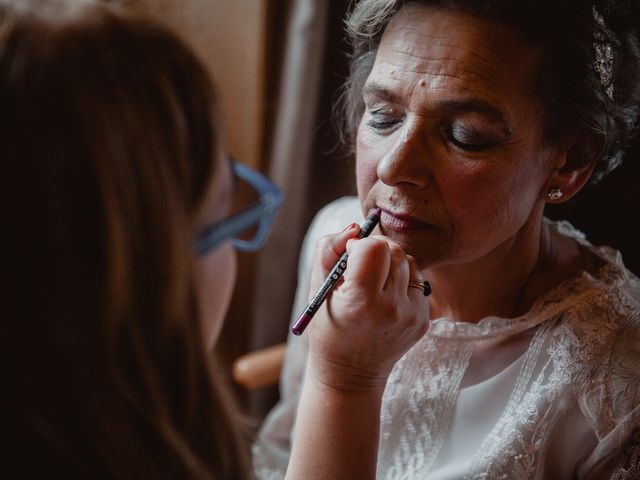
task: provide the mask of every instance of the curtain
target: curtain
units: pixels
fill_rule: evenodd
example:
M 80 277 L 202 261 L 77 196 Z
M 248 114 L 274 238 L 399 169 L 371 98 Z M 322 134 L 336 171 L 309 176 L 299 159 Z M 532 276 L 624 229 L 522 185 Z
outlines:
M 280 78 L 279 99 L 270 155 L 270 178 L 285 191 L 285 202 L 274 225 L 270 238 L 258 257 L 254 272 L 254 302 L 251 314 L 253 327 L 250 345 L 252 350 L 283 341 L 286 335 L 290 310 L 296 283 L 297 255 L 308 221 L 307 200 L 307 185 L 313 159 L 314 134 L 321 88 L 322 69 L 326 42 L 328 10 L 328 0 L 294 0 L 292 7 L 285 43 L 282 74 Z M 266 392 L 257 392 L 253 395 L 249 410 L 255 416 L 260 417 L 275 399 L 273 389 Z
M 352 159 L 339 146 L 337 133 L 331 122 L 333 106 L 348 69 L 343 22 L 349 3 L 342 0 L 292 0 L 285 39 L 281 48 L 283 56 L 279 85 L 278 102 L 271 139 L 269 176 L 284 190 L 286 198 L 269 240 L 257 258 L 252 283 L 254 289 L 250 314 L 252 329 L 249 351 L 285 341 L 297 282 L 298 253 L 306 230 L 313 217 L 322 206 L 341 196 L 355 193 L 355 179 Z M 276 387 L 252 393 L 248 401 L 249 413 L 254 418 L 261 419 L 277 399 L 278 392 Z

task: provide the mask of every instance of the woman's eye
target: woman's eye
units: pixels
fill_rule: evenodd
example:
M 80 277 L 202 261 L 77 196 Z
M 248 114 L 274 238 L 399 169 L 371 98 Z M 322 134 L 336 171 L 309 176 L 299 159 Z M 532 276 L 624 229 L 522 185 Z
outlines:
M 367 120 L 367 125 L 376 130 L 381 131 L 386 131 L 391 129 L 398 125 L 402 121 L 396 116 L 392 116 L 389 112 L 377 110 L 369 113 L 370 117 L 368 121 Z
M 474 152 L 482 151 L 496 145 L 496 142 L 469 126 L 453 125 L 450 129 L 448 134 L 449 140 L 457 147 L 463 150 Z

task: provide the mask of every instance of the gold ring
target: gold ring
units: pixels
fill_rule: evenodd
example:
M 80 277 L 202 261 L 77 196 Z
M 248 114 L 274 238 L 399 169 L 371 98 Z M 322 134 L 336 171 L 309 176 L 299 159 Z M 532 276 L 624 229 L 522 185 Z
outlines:
M 427 281 L 419 282 L 413 281 L 408 282 L 408 287 L 416 288 L 421 290 L 422 291 L 424 296 L 429 296 L 431 293 L 431 286 L 429 282 Z

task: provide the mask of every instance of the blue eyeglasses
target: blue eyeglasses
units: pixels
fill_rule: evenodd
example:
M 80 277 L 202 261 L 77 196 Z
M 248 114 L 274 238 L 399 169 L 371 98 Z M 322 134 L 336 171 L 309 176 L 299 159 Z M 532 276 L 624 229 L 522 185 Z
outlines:
M 276 214 L 283 201 L 283 194 L 280 189 L 259 172 L 230 158 L 232 171 L 235 177 L 247 183 L 258 197 L 257 202 L 218 222 L 207 228 L 198 238 L 196 242 L 196 254 L 202 256 L 224 241 L 229 240 L 238 249 L 244 251 L 254 251 L 260 248 L 266 240 Z

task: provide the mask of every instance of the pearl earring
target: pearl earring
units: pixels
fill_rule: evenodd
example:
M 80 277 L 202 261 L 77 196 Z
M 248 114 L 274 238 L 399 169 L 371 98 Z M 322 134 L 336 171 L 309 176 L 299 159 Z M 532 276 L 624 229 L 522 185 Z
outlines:
M 563 196 L 563 191 L 559 188 L 551 188 L 549 191 L 547 196 L 549 200 L 554 201 L 560 200 Z

